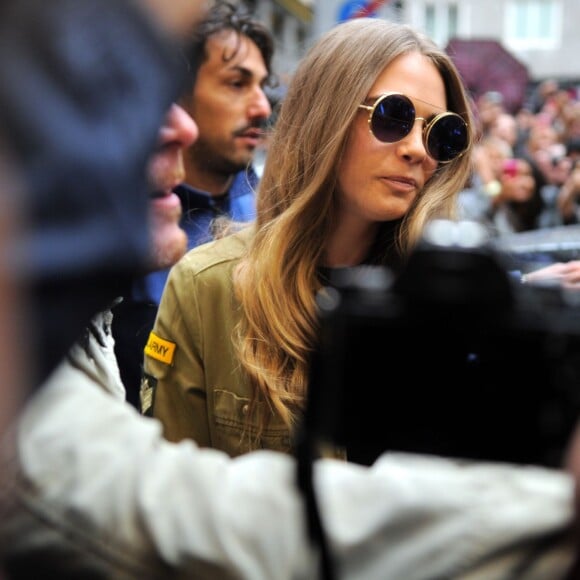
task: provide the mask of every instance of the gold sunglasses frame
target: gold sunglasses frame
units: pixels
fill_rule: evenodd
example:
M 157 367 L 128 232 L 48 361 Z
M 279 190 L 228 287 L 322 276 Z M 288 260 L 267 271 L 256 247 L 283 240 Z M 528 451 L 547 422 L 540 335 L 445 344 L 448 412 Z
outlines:
M 408 101 L 415 114 L 415 118 L 412 125 L 418 120 L 423 121 L 422 141 L 425 149 L 429 156 L 440 164 L 447 164 L 457 160 L 469 150 L 471 142 L 468 125 L 460 115 L 451 111 L 444 111 L 438 114 L 429 121 L 426 118 L 417 116 L 415 106 L 409 97 L 402 93 L 394 92 L 389 92 L 378 96 L 372 105 L 359 104 L 357 108 L 369 111 L 367 120 L 370 132 L 376 140 L 382 143 L 395 143 L 404 139 L 411 131 L 396 141 L 383 141 L 376 136 L 372 128 L 372 121 L 373 115 L 378 105 L 386 98 L 393 96 L 398 96 Z M 445 161 L 440 161 L 435 158 L 431 154 L 427 144 L 432 128 L 440 119 L 450 116 L 459 118 L 465 126 L 468 139 L 464 150 L 452 159 Z

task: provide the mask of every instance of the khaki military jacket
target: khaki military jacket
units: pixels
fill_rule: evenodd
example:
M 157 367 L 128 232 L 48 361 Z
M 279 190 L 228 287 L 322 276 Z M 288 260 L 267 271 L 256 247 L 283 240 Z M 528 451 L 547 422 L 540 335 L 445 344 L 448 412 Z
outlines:
M 240 317 L 240 306 L 234 296 L 232 277 L 234 269 L 245 252 L 253 229 L 249 228 L 235 234 L 192 249 L 172 269 L 165 288 L 152 334 L 145 349 L 144 374 L 141 391 L 143 412 L 161 419 L 165 436 L 173 442 L 191 437 L 201 446 L 223 450 L 231 456 L 236 456 L 257 447 L 286 452 L 291 450 L 290 432 L 279 418 L 274 414 L 259 443 L 255 444 L 257 409 L 246 428 L 250 405 L 251 389 L 248 379 L 239 367 L 232 339 L 234 328 Z

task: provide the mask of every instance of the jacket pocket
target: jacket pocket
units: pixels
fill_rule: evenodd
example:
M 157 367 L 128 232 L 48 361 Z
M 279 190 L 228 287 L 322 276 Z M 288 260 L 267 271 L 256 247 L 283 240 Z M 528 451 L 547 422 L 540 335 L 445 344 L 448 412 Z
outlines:
M 215 429 L 213 446 L 223 450 L 233 457 L 257 449 L 267 449 L 289 453 L 292 449 L 290 433 L 288 429 L 277 416 L 272 415 L 268 424 L 258 440 L 258 420 L 264 404 L 260 403 L 254 410 L 251 417 L 247 417 L 250 412 L 250 399 L 222 389 L 214 389 L 214 407 Z

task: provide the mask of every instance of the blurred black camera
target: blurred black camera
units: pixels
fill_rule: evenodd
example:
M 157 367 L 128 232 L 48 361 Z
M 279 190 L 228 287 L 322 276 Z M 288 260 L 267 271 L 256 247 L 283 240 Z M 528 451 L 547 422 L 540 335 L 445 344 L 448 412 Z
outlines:
M 384 451 L 414 452 L 472 459 L 559 466 L 580 410 L 580 307 L 566 300 L 558 286 L 526 286 L 508 272 L 509 260 L 486 237 L 478 223 L 435 221 L 427 228 L 425 238 L 410 257 L 403 271 L 397 276 L 384 267 L 362 267 L 337 270 L 317 298 L 320 315 L 320 340 L 312 358 L 304 426 L 309 438 L 346 447 L 349 460 L 369 465 Z

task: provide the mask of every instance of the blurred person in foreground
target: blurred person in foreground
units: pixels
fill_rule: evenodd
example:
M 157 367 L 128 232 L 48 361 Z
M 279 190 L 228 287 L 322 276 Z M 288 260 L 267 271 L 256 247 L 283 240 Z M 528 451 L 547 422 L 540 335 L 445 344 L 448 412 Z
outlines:
M 152 269 L 165 268 L 175 263 L 187 249 L 187 235 L 179 225 L 182 204 L 173 189 L 182 182 L 184 175 L 183 152 L 197 137 L 197 127 L 192 118 L 177 104 L 173 103 L 159 132 L 159 143 L 148 164 L 147 173 L 151 193 L 149 197 L 149 222 L 151 242 L 151 254 L 147 262 Z M 81 388 L 84 382 L 93 382 L 113 396 L 125 401 L 125 391 L 114 354 L 114 343 L 111 330 L 113 312 L 109 308 L 95 315 L 65 359 L 42 387 L 41 392 L 62 389 L 67 385 L 72 389 Z M 3 523 L 0 527 L 1 544 L 6 546 L 6 568 L 12 578 L 32 577 L 44 568 L 44 556 L 50 560 L 53 556 L 44 549 L 43 555 L 36 557 L 14 555 L 10 548 L 22 541 L 24 545 L 36 536 L 33 529 L 28 539 L 15 539 L 24 532 L 19 527 L 25 519 L 19 517 L 18 512 L 14 519 L 5 513 Z M 34 494 L 29 494 L 23 489 L 17 489 L 14 495 L 6 494 L 8 511 L 21 500 L 24 504 L 33 499 Z M 36 469 L 44 463 L 36 461 L 42 454 L 52 455 L 46 447 L 58 446 L 57 441 L 35 442 L 39 456 L 31 460 Z M 58 419 L 58 411 L 50 418 L 53 407 L 47 406 L 47 425 L 55 420 L 66 420 L 66 413 Z M 39 518 L 48 517 L 52 507 L 48 503 L 43 506 L 37 505 Z M 35 407 L 34 397 L 24 412 L 24 417 Z M 64 533 L 65 523 L 61 522 L 54 526 Z M 32 441 L 35 437 L 34 433 L 30 433 Z M 10 506 L 12 499 L 16 504 Z
M 49 380 L 31 396 L 14 426 L 13 441 L 3 440 L 1 537 L 0 551 L 10 569 L 10 577 L 109 578 L 161 578 L 170 577 L 271 579 L 282 578 L 318 578 L 320 557 L 309 542 L 303 501 L 296 488 L 296 463 L 290 456 L 262 450 L 234 460 L 215 450 L 200 450 L 192 441 L 176 445 L 163 440 L 159 422 L 143 417 L 113 393 L 120 385 L 109 336 L 96 331 L 87 343 L 94 357 L 87 360 L 79 343 Z M 369 469 L 325 459 L 315 464 L 315 486 L 320 496 L 323 520 L 340 577 L 357 579 L 444 578 L 563 578 L 569 570 L 577 547 L 572 528 L 573 479 L 560 471 L 388 453 Z M 58 213 L 49 213 L 35 223 L 36 231 L 43 226 L 60 228 Z M 122 190 L 116 193 L 127 202 L 139 203 L 139 197 Z M 70 132 L 52 133 L 55 144 L 69 141 Z M 70 197 L 58 189 L 52 201 L 58 207 Z M 112 228 L 117 221 L 102 211 L 103 222 Z M 108 295 L 116 289 L 104 279 L 103 288 Z M 146 196 L 142 193 L 141 204 L 146 208 Z
M 253 165 L 256 149 L 263 141 L 267 123 L 273 113 L 265 89 L 275 82 L 271 64 L 274 48 L 274 40 L 265 25 L 253 17 L 242 7 L 221 0 L 214 3 L 206 15 L 191 31 L 192 45 L 186 52 L 188 64 L 186 84 L 179 101 L 185 110 L 196 119 L 199 129 L 199 139 L 185 151 L 185 181 L 175 189 L 183 205 L 182 226 L 187 233 L 189 249 L 213 239 L 216 217 L 225 216 L 239 222 L 247 222 L 255 218 L 255 189 L 259 180 Z M 129 402 L 139 408 L 139 388 L 142 372 L 143 350 L 152 327 L 169 270 L 165 267 L 136 281 L 131 291 L 115 309 L 113 328 L 116 353 Z
M 125 291 L 136 275 L 147 271 L 146 257 L 150 243 L 146 209 L 141 201 L 146 189 L 145 166 L 163 118 L 182 82 L 183 65 L 177 48 L 185 45 L 184 34 L 205 4 L 180 0 L 167 7 L 162 0 L 141 0 L 129 4 L 112 0 L 56 0 L 47 4 L 37 0 L 8 0 L 0 5 L 0 37 L 7 48 L 0 52 L 0 130 L 15 166 L 19 167 L 23 192 L 21 201 L 29 227 L 25 229 L 15 263 L 30 287 L 31 333 L 30 380 L 35 387 L 43 381 L 70 347 L 94 313 L 108 306 L 112 299 Z M 39 94 L 43 99 L 42 107 L 38 105 Z
M 22 214 L 21 200 L 22 194 L 21 185 L 13 174 L 13 168 L 8 161 L 5 149 L 0 144 L 0 342 L 8 347 L 0 349 L 0 442 L 30 388 L 31 376 L 26 372 L 28 355 L 27 340 L 31 339 L 27 332 L 27 326 L 24 281 L 15 266 L 14 260 L 15 248 L 21 241 L 20 237 L 23 226 L 21 222 Z

